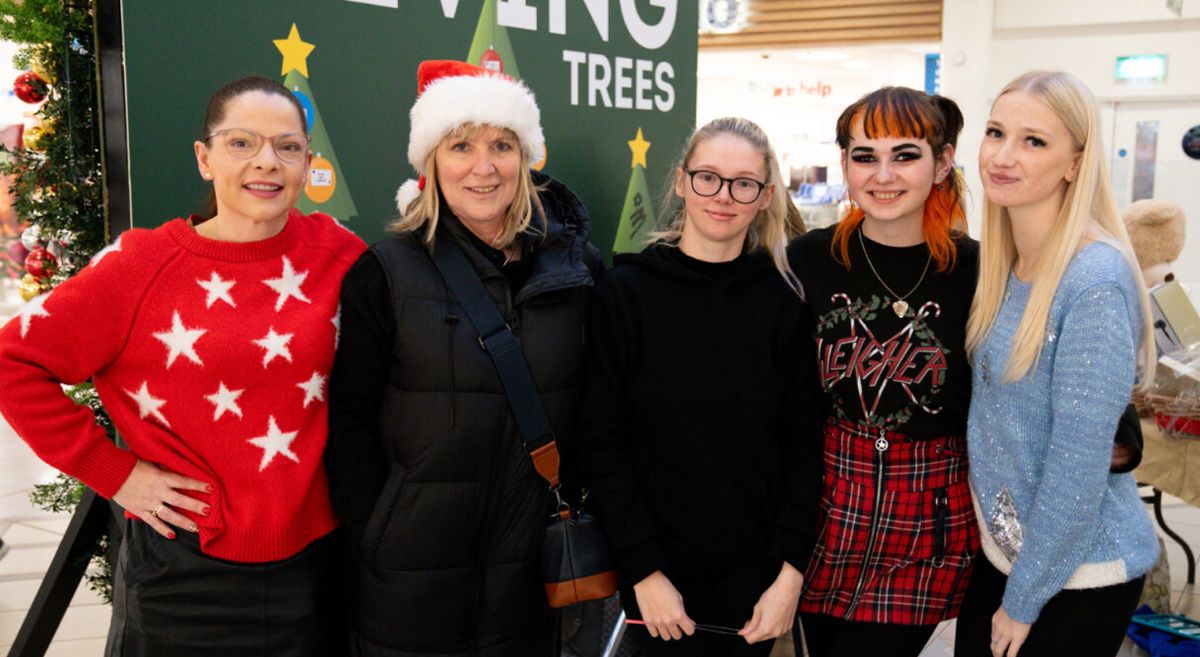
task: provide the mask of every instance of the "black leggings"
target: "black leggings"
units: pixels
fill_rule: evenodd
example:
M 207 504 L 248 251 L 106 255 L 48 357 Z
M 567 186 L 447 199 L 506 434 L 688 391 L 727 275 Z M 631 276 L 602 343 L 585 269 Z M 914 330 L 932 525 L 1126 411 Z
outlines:
M 1019 657 L 1103 657 L 1115 655 L 1119 650 L 1142 591 L 1144 576 L 1131 581 L 1101 588 L 1062 590 L 1045 605 L 1019 652 Z M 1004 594 L 1007 578 L 980 553 L 967 590 L 956 628 L 955 657 L 990 657 L 991 619 L 999 607 Z
M 889 657 L 917 657 L 928 642 L 937 625 L 906 625 L 847 621 L 824 614 L 800 613 L 804 641 L 810 657 L 875 657 L 885 654 Z M 800 637 L 796 637 L 797 655 L 801 655 Z

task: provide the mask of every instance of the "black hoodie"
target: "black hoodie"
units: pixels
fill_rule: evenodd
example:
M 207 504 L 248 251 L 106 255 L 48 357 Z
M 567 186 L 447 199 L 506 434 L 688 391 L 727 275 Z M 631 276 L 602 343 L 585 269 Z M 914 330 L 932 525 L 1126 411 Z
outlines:
M 614 267 L 598 285 L 590 323 L 592 331 L 577 450 L 579 475 L 590 490 L 589 503 L 602 520 L 616 554 L 624 585 L 632 585 L 657 570 L 684 579 L 754 560 L 784 559 L 803 572 L 812 548 L 821 480 L 822 419 L 816 365 L 803 328 L 810 324 L 807 306 L 786 284 L 766 252 L 758 250 L 726 263 L 706 263 L 688 257 L 673 246 L 650 245 L 643 253 L 617 256 Z

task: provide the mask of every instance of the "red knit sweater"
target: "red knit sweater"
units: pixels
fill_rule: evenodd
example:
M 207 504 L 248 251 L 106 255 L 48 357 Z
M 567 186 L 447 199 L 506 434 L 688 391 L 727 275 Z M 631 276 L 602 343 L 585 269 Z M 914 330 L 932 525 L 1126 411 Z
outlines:
M 123 484 L 138 458 L 212 485 L 212 493 L 191 493 L 212 507 L 207 518 L 184 512 L 198 524 L 201 548 L 208 555 L 238 562 L 265 562 L 290 557 L 335 527 L 322 460 L 327 434 L 326 380 L 332 366 L 338 329 L 340 284 L 344 274 L 365 248 L 364 242 L 324 214 L 304 215 L 293 209 L 284 228 L 275 238 L 249 243 L 220 242 L 201 237 L 181 218 L 153 230 L 132 229 L 98 254 L 81 273 L 26 305 L 0 332 L 0 412 L 41 458 L 110 499 Z M 112 445 L 86 408 L 77 408 L 59 387 L 90 378 L 130 451 Z

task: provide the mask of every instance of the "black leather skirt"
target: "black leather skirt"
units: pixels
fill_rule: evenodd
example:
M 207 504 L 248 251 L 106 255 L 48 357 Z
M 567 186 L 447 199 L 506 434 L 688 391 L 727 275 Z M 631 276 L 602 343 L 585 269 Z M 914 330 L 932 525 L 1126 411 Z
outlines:
M 334 561 L 336 539 L 332 534 L 314 542 L 297 555 L 281 561 L 258 564 L 244 564 L 217 559 L 201 554 L 197 536 L 178 530 L 176 540 L 165 539 L 139 520 L 125 520 L 125 531 L 114 576 L 113 614 L 105 653 L 106 657 L 331 657 L 344 654 L 346 642 L 337 567 Z

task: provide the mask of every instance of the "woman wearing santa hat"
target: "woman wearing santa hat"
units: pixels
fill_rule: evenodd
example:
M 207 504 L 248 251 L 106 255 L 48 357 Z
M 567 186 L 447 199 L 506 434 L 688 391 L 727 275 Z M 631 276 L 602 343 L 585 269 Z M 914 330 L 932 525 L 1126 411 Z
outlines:
M 418 97 L 412 109 L 408 159 L 421 178 L 400 188 L 395 234 L 374 245 L 350 270 L 343 286 L 340 345 L 331 379 L 331 437 L 325 455 L 335 509 L 351 531 L 353 560 L 349 581 L 352 655 L 473 655 L 527 657 L 556 654 L 553 622 L 540 573 L 541 539 L 554 496 L 533 466 L 511 414 L 505 389 L 474 325 L 434 262 L 434 248 L 460 248 L 520 345 L 560 444 L 573 434 L 590 289 L 602 264 L 588 243 L 589 221 L 581 201 L 563 184 L 529 168 L 543 157 L 544 142 L 534 95 L 523 84 L 462 62 L 424 61 L 418 71 Z

